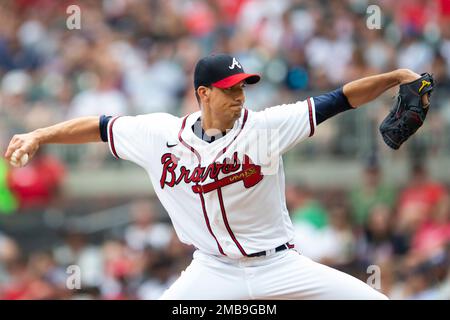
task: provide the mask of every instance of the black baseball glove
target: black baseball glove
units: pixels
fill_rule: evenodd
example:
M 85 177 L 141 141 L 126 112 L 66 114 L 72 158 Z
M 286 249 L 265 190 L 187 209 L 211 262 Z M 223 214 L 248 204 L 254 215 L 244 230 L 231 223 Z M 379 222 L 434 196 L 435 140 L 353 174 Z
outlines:
M 381 134 L 386 144 L 393 149 L 397 149 L 412 135 L 421 127 L 426 117 L 429 107 L 430 96 L 433 89 L 434 83 L 433 76 L 427 73 L 423 73 L 420 78 L 414 81 L 400 85 L 399 93 L 395 102 L 390 112 L 383 121 L 379 128 Z M 425 95 L 428 95 L 428 104 L 424 105 L 421 98 Z

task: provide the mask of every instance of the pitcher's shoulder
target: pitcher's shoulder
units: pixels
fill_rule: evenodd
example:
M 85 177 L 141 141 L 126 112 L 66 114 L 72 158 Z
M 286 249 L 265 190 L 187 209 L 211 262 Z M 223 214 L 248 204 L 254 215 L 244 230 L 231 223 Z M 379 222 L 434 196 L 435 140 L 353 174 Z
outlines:
M 136 120 L 142 124 L 149 125 L 151 125 L 155 127 L 159 127 L 166 128 L 174 126 L 179 126 L 182 122 L 184 117 L 179 117 L 169 113 L 165 113 L 159 112 L 160 113 L 155 113 L 143 114 L 135 116 Z

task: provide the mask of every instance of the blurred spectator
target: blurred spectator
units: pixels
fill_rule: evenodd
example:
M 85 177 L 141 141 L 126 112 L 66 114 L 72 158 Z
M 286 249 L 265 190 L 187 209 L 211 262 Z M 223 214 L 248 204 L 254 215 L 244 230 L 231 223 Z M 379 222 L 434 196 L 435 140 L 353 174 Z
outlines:
M 151 277 L 146 281 L 138 288 L 137 295 L 138 298 L 144 300 L 156 300 L 163 294 L 165 290 L 169 288 L 172 283 L 178 278 L 179 274 L 172 274 L 172 268 L 174 264 L 174 261 L 164 254 L 157 258 L 159 259 L 152 266 L 149 272 Z
M 437 299 L 437 294 L 436 288 L 430 286 L 431 284 L 429 280 L 428 275 L 429 270 L 426 265 L 421 265 L 411 270 L 407 277 L 404 290 L 404 294 L 403 299 L 414 300 L 433 300 Z
M 323 25 L 316 36 L 311 39 L 308 44 L 305 51 L 307 59 L 313 72 L 318 74 L 315 76 L 319 77 L 319 72 L 323 72 L 323 74 L 327 80 L 327 86 L 335 86 L 342 83 L 345 78 L 345 74 L 352 58 L 353 52 L 353 43 L 347 39 L 339 37 L 336 30 Z M 328 53 L 333 52 L 333 54 Z
M 179 98 L 185 87 L 186 83 L 185 76 L 180 66 L 174 58 L 174 54 L 175 46 L 170 43 L 153 43 L 148 54 L 147 62 L 143 67 L 132 69 L 125 72 L 124 85 L 126 91 L 130 96 L 137 113 L 167 112 L 175 114 L 179 103 Z
M 32 161 L 25 167 L 12 169 L 9 179 L 9 185 L 13 194 L 17 197 L 18 202 L 21 209 L 42 208 L 50 205 L 58 197 L 65 173 L 65 169 L 63 164 L 58 159 L 53 156 L 46 154 L 44 149 L 40 149 L 35 155 Z
M 397 299 L 424 300 L 448 299 L 448 286 L 450 285 L 448 277 L 449 274 L 448 265 L 449 258 L 448 251 L 432 255 L 426 260 L 412 263 L 404 265 L 402 272 L 404 277 L 404 282 L 397 287 L 394 298 Z
M 91 77 L 93 88 L 81 92 L 75 96 L 69 110 L 67 117 L 70 119 L 77 117 L 96 115 L 100 115 L 104 114 L 118 116 L 128 114 L 128 109 L 127 102 L 123 93 L 116 88 L 118 79 L 117 78 L 117 73 L 109 67 L 104 67 L 99 69 L 96 73 L 85 74 L 86 77 Z
M 31 259 L 27 259 L 21 255 L 18 255 L 7 261 L 5 261 L 6 271 L 8 275 L 6 281 L 0 283 L 0 299 L 11 300 L 40 300 L 61 298 L 60 290 L 50 282 L 56 279 L 45 278 L 50 275 L 51 266 L 43 260 L 37 261 L 39 253 L 35 253 Z
M 353 231 L 348 207 L 343 204 L 334 204 L 329 211 L 329 225 L 324 228 L 320 241 L 324 243 L 324 251 L 320 260 L 321 263 L 332 266 L 339 269 L 343 269 L 349 267 L 354 260 L 355 256 L 356 239 Z
M 403 238 L 398 236 L 394 233 L 394 229 L 393 224 L 394 220 L 392 216 L 390 207 L 380 204 L 379 204 L 371 208 L 369 215 L 358 240 L 358 247 L 357 251 L 358 255 L 358 259 L 362 264 L 367 266 L 372 264 L 379 265 L 388 263 L 400 255 L 405 254 L 408 249 L 403 241 Z
M 0 229 L 0 284 L 8 282 L 8 274 L 7 270 L 9 265 L 20 258 L 20 250 L 18 244 L 12 239 L 5 234 L 4 235 Z M 2 294 L 1 289 L 2 289 L 0 285 L 0 299 Z
M 407 68 L 412 70 L 416 70 L 419 74 L 426 71 L 431 69 L 431 64 L 433 60 L 433 56 L 434 54 L 431 47 L 427 43 L 417 39 L 417 35 L 411 35 L 407 34 L 398 52 L 397 59 L 397 65 L 401 68 Z
M 291 213 L 291 218 L 294 224 L 298 224 L 305 223 L 310 225 L 315 228 L 319 229 L 323 228 L 328 225 L 328 218 L 327 213 L 320 202 L 316 199 L 312 191 L 308 187 L 294 186 L 289 186 L 288 194 L 287 196 L 288 206 Z
M 103 258 L 100 250 L 96 245 L 89 243 L 87 236 L 83 232 L 68 228 L 67 230 L 64 230 L 64 243 L 53 248 L 53 255 L 56 262 L 65 268 L 71 265 L 75 265 L 79 267 L 81 271 L 81 286 L 90 288 L 97 287 L 101 284 L 103 275 L 103 268 L 102 270 Z
M 27 96 L 32 84 L 32 79 L 30 75 L 23 70 L 16 70 L 6 73 L 1 80 L 0 95 L 1 93 L 0 108 L 2 115 L 7 120 L 5 126 L 11 130 L 22 130 L 23 126 L 23 118 L 29 105 L 27 100 Z
M 433 211 L 440 206 L 444 205 L 443 202 L 447 201 L 447 192 L 445 187 L 440 183 L 432 179 L 429 175 L 426 167 L 420 160 L 412 164 L 411 169 L 410 180 L 399 196 L 398 203 L 398 211 L 397 215 L 399 229 L 411 235 L 421 224 L 430 219 Z
M 324 247 L 320 239 L 322 235 L 322 231 L 328 224 L 328 219 L 326 211 L 323 209 L 321 204 L 314 199 L 310 191 L 304 186 L 287 184 L 286 189 L 286 203 L 294 226 L 295 234 L 295 243 L 297 250 L 306 256 L 314 260 L 319 260 L 323 257 Z
M 363 171 L 362 184 L 353 187 L 349 195 L 351 203 L 353 221 L 358 225 L 362 225 L 366 223 L 370 212 L 374 206 L 382 204 L 388 207 L 388 208 L 393 206 L 396 198 L 396 191 L 390 186 L 385 184 L 382 180 L 382 172 L 376 156 L 371 156 L 366 163 Z
M 30 288 L 30 284 L 34 281 L 33 280 L 27 269 L 26 261 L 22 258 L 13 261 L 7 265 L 7 269 L 8 277 L 7 281 L 3 284 L 0 291 L 2 294 L 1 299 L 7 300 L 11 300 L 30 299 L 36 298 L 40 297 L 34 294 L 36 291 Z
M 15 69 L 22 69 L 31 70 L 35 69 L 40 66 L 41 62 L 38 56 L 34 51 L 29 48 L 24 47 L 19 43 L 19 39 L 15 36 L 11 36 L 10 38 L 0 38 L 0 70 L 9 71 Z
M 48 292 L 49 298 L 61 298 L 70 294 L 67 289 L 66 282 L 68 275 L 62 267 L 63 266 L 58 265 L 54 259 L 52 252 L 33 252 L 29 258 L 28 267 L 31 273 L 38 279 L 46 284 Z
M 128 295 L 127 286 L 127 281 L 133 269 L 133 264 L 138 261 L 132 257 L 129 248 L 125 246 L 124 242 L 119 240 L 108 240 L 103 245 L 104 269 L 99 271 L 104 274 L 103 279 L 97 282 L 100 287 L 101 294 L 104 298 L 112 300 L 118 300 L 130 298 Z
M 189 264 L 192 259 L 193 253 L 196 249 L 194 247 L 183 243 L 179 240 L 174 230 L 172 232 L 171 239 L 168 245 L 164 251 L 167 256 L 171 258 L 173 262 L 172 269 L 175 275 L 181 273 Z
M 450 206 L 448 194 L 446 194 L 433 209 L 430 215 L 418 228 L 412 239 L 412 252 L 424 256 L 432 256 L 444 251 L 447 246 L 450 245 Z
M 140 251 L 144 250 L 148 245 L 157 249 L 163 249 L 167 247 L 171 239 L 172 229 L 168 224 L 157 222 L 158 218 L 154 206 L 150 201 L 142 200 L 132 204 L 131 208 L 132 224 L 126 228 L 124 236 L 126 242 L 133 250 Z

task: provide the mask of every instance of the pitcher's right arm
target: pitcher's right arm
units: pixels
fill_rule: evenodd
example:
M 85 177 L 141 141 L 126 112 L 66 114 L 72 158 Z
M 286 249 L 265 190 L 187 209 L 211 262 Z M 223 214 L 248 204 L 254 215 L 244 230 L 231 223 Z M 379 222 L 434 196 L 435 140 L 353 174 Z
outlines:
M 13 154 L 15 158 L 20 159 L 24 154 L 28 154 L 28 158 L 31 159 L 41 145 L 53 143 L 68 144 L 80 144 L 94 142 L 101 142 L 100 127 L 101 123 L 98 116 L 92 116 L 88 117 L 83 117 L 70 120 L 48 127 L 38 129 L 28 133 L 14 135 L 11 140 L 4 156 L 8 162 Z

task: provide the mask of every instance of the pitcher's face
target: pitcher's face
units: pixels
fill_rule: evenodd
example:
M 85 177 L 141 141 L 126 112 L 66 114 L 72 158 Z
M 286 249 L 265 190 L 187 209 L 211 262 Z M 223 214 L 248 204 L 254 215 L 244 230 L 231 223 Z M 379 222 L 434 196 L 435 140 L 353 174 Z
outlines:
M 240 117 L 243 106 L 245 102 L 245 95 L 244 91 L 245 85 L 243 81 L 242 81 L 237 84 L 229 88 L 224 89 L 213 87 L 211 87 L 210 98 L 209 103 L 210 109 L 214 115 L 214 117 L 219 117 L 221 120 L 226 121 L 236 120 Z

